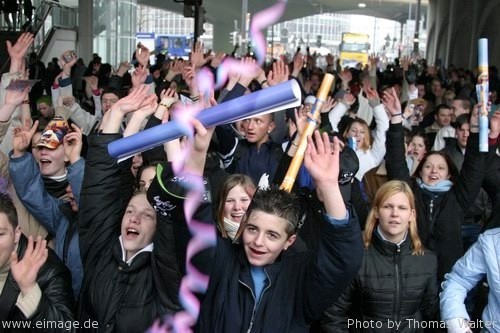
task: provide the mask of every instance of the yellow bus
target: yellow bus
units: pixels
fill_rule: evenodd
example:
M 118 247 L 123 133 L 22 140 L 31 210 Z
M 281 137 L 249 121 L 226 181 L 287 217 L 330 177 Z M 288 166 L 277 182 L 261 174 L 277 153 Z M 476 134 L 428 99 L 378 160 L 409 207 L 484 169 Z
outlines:
M 355 33 L 342 33 L 342 40 L 339 46 L 339 53 L 341 66 L 344 68 L 347 67 L 356 67 L 357 63 L 362 63 L 364 65 L 368 63 L 368 58 L 370 46 L 369 41 L 369 35 L 365 34 Z

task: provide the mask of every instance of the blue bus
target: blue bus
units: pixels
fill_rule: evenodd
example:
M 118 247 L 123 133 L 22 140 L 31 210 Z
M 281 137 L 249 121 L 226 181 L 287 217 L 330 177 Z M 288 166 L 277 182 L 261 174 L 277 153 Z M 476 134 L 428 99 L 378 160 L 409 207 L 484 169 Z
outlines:
M 192 44 L 193 38 L 189 34 L 188 36 L 182 35 L 169 35 L 157 34 L 155 40 L 155 51 L 158 53 L 162 53 L 167 55 L 171 57 L 188 57 L 192 49 Z
M 156 54 L 160 53 L 164 54 L 168 57 L 180 57 L 187 58 L 192 50 L 193 35 L 171 35 L 165 34 L 145 33 L 141 32 L 136 34 L 137 42 L 140 42 L 151 50 L 154 50 Z

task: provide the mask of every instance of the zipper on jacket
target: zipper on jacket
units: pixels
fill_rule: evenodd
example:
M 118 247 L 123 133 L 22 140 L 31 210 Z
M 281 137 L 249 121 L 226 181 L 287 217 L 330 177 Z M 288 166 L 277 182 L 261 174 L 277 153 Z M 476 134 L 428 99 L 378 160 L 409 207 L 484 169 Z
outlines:
M 262 293 L 258 303 L 256 299 L 253 289 L 245 283 L 240 280 L 238 280 L 239 282 L 250 290 L 252 297 L 254 300 L 254 307 L 252 312 L 252 316 L 250 322 L 247 332 L 248 333 L 250 333 L 253 326 L 254 321 L 256 312 L 265 292 L 271 287 L 271 281 L 266 270 L 264 268 L 264 271 L 266 275 L 266 277 L 269 282 L 269 284 L 262 292 Z
M 394 312 L 395 318 L 394 317 L 395 323 L 399 323 L 399 317 L 401 298 L 401 293 L 400 288 L 401 290 L 400 279 L 400 262 L 401 249 L 399 245 L 397 247 L 397 251 L 395 255 L 395 266 L 396 290 L 395 297 L 396 295 L 395 303 L 396 307 Z
M 432 222 L 433 218 L 433 211 L 434 205 L 433 203 L 434 199 L 431 199 L 429 206 L 429 218 Z

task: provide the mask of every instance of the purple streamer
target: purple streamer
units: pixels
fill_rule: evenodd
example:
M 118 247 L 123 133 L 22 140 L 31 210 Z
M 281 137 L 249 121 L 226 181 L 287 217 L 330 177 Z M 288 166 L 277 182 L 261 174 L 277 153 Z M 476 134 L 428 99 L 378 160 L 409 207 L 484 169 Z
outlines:
M 267 45 L 265 38 L 262 32 L 263 29 L 266 29 L 270 26 L 276 23 L 283 14 L 285 10 L 287 2 L 286 0 L 279 0 L 276 4 L 264 10 L 259 12 L 254 15 L 251 23 L 250 32 L 251 37 L 253 44 L 255 48 L 255 53 L 259 64 L 263 64 L 265 60 Z
M 165 325 L 160 325 L 157 321 L 149 331 L 153 333 L 168 332 L 185 333 L 192 332 L 192 328 L 196 323 L 199 315 L 200 305 L 195 293 L 204 293 L 208 287 L 209 277 L 200 272 L 190 261 L 199 252 L 216 245 L 216 234 L 214 226 L 205 224 L 193 219 L 194 214 L 199 205 L 204 189 L 202 176 L 196 176 L 186 173 L 184 169 L 185 162 L 189 157 L 194 137 L 194 130 L 189 120 L 196 115 L 205 127 L 209 127 L 233 121 L 240 118 L 243 114 L 240 107 L 237 112 L 228 115 L 237 103 L 245 105 L 244 114 L 262 110 L 271 105 L 276 106 L 283 105 L 291 99 L 297 99 L 293 82 L 274 86 L 273 92 L 269 91 L 251 96 L 244 101 L 239 98 L 223 105 L 219 105 L 197 115 L 199 110 L 194 106 L 186 106 L 174 113 L 174 121 L 167 123 L 172 130 L 171 139 L 182 135 L 186 135 L 190 143 L 183 151 L 178 161 L 173 163 L 173 167 L 175 175 L 188 178 L 190 185 L 189 191 L 185 200 L 184 209 L 188 227 L 192 235 L 186 251 L 186 276 L 182 279 L 179 294 L 180 301 L 185 310 L 172 317 L 167 317 Z M 266 43 L 261 30 L 277 22 L 285 10 L 287 0 L 280 0 L 275 5 L 256 14 L 253 19 L 250 30 L 251 36 L 254 42 L 258 63 L 263 64 L 265 59 Z M 230 70 L 242 73 L 254 69 L 243 66 L 235 60 L 226 59 L 219 67 L 215 84 L 213 74 L 208 69 L 202 69 L 196 77 L 198 87 L 203 97 L 208 99 L 208 92 L 222 87 L 227 80 Z M 130 153 L 130 141 L 115 144 L 115 150 L 110 143 L 108 149 L 112 156 Z M 159 133 L 150 133 L 142 138 L 154 138 L 157 146 Z M 218 107 L 227 112 L 216 114 L 213 109 Z M 135 146 L 136 151 L 145 150 L 142 141 L 140 147 Z M 167 141 L 164 135 L 160 137 L 161 142 Z M 141 141 L 137 136 L 134 141 Z

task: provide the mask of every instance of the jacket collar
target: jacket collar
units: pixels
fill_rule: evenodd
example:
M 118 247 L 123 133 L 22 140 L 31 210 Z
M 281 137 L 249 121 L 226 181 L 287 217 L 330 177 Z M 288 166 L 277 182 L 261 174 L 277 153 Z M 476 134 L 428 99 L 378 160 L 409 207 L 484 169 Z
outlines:
M 411 252 L 411 239 L 408 234 L 406 238 L 403 242 L 398 245 L 388 241 L 384 240 L 375 229 L 372 235 L 372 244 L 375 249 L 384 255 L 391 256 L 398 253 L 398 249 L 400 254 L 405 254 Z
M 238 260 L 240 264 L 240 268 L 239 279 L 243 282 L 248 285 L 253 285 L 253 280 L 251 274 L 250 267 L 250 263 L 249 263 L 242 245 L 238 244 L 234 245 L 239 247 L 238 252 Z M 268 278 L 269 278 L 272 285 L 275 283 L 277 276 L 281 269 L 282 265 L 282 253 L 277 259 L 274 263 L 264 266 L 264 271 Z
M 150 263 L 152 250 L 153 250 L 153 242 L 138 252 L 131 258 L 126 262 L 125 261 L 124 251 L 121 239 L 121 235 L 113 246 L 112 253 L 113 257 L 119 265 L 121 271 L 132 271 L 140 269 Z

